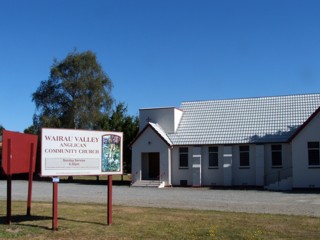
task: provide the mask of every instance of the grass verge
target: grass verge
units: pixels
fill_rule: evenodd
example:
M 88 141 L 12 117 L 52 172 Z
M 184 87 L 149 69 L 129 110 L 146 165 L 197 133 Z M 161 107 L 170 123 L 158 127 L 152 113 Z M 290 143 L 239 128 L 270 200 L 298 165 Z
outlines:
M 211 211 L 190 210 L 155 208 L 113 206 L 113 225 L 107 226 L 106 206 L 97 204 L 81 204 L 59 203 L 59 212 L 58 217 L 59 231 L 52 231 L 51 203 L 43 203 L 37 202 L 32 204 L 32 216 L 28 218 L 24 216 L 26 209 L 26 203 L 17 201 L 13 202 L 12 211 L 13 216 L 11 225 L 4 224 L 6 217 L 6 201 L 0 201 L 0 239 L 40 239 L 118 239 L 320 239 L 320 218 L 299 216 L 239 213 Z

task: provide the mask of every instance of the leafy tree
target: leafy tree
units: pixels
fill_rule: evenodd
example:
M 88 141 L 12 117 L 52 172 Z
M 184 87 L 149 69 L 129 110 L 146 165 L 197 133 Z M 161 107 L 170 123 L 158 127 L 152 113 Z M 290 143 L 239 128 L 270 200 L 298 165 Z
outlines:
M 34 115 L 33 120 L 33 125 L 30 126 L 24 130 L 24 133 L 29 134 L 39 134 L 39 131 L 40 127 L 39 129 L 40 124 L 37 122 L 39 118 L 37 117 L 39 116 Z
M 50 70 L 50 74 L 48 80 L 42 81 L 37 89 L 32 95 L 32 99 L 35 103 L 37 111 L 33 118 L 33 125 L 25 130 L 26 133 L 40 134 L 40 127 L 80 129 L 100 129 L 102 119 L 109 115 L 111 111 L 113 100 L 111 96 L 112 82 L 103 70 L 101 66 L 97 61 L 96 55 L 92 51 L 81 52 L 74 51 L 66 56 L 62 61 L 55 60 Z
M 123 155 L 125 172 L 130 172 L 131 168 L 131 151 L 128 146 L 138 132 L 138 118 L 127 115 L 127 106 L 122 102 L 118 104 L 112 110 L 113 100 L 111 96 L 112 82 L 103 71 L 101 66 L 97 62 L 95 54 L 90 51 L 79 53 L 74 51 L 61 61 L 55 60 L 51 68 L 48 80 L 42 82 L 32 96 L 37 108 L 37 112 L 33 118 L 33 125 L 24 130 L 25 133 L 38 134 L 41 127 L 84 129 L 114 131 L 122 131 L 124 134 L 124 144 Z
M 2 135 L 2 131 L 5 129 L 1 124 L 0 126 L 0 135 Z
M 109 120 L 108 129 L 112 131 L 120 131 L 124 133 L 123 148 L 123 156 L 124 168 L 124 172 L 131 172 L 131 155 L 132 157 L 131 149 L 129 149 L 129 145 L 135 137 L 137 135 L 139 128 L 139 122 L 138 117 L 131 116 L 127 114 L 127 107 L 124 103 L 120 102 L 120 103 L 116 105 L 115 109 L 112 113 Z
M 38 111 L 34 116 L 33 125 L 25 130 L 33 132 L 41 127 L 60 127 L 76 129 L 100 129 L 101 120 L 110 113 L 113 100 L 111 96 L 112 82 L 104 72 L 100 64 L 97 62 L 96 55 L 90 51 L 79 53 L 75 51 L 68 54 L 66 58 L 61 61 L 54 60 L 53 66 L 51 68 L 48 80 L 42 81 L 37 90 L 33 93 L 32 97 Z

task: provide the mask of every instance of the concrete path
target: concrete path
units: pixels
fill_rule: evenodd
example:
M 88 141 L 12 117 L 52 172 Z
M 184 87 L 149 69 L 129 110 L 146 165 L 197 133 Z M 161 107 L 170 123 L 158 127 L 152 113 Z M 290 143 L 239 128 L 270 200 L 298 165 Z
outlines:
M 252 190 L 211 190 L 207 188 L 163 188 L 165 189 L 119 186 L 113 186 L 113 204 L 117 205 L 132 206 L 155 207 L 173 208 L 194 209 L 243 212 L 256 213 L 288 214 L 314 216 L 320 217 L 320 193 L 291 193 L 275 192 Z M 107 204 L 107 186 L 101 185 L 91 185 L 71 183 L 59 183 L 59 202 L 99 203 L 103 204 Z M 33 189 L 33 201 L 39 201 L 52 202 L 52 183 L 35 181 Z M 13 180 L 13 200 L 27 200 L 27 181 Z M 0 183 L 0 200 L 6 200 L 6 181 L 1 180 Z

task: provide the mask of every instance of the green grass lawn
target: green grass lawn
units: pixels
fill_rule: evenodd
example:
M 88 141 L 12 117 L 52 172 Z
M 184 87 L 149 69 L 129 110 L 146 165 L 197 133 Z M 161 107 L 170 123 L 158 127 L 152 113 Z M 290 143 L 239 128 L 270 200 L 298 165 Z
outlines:
M 107 220 L 107 210 L 106 205 L 96 204 L 83 204 L 59 203 L 58 223 L 59 227 L 58 231 L 52 231 L 52 207 L 51 203 L 43 203 L 37 202 L 32 204 L 32 217 L 27 218 L 24 215 L 26 211 L 26 202 L 13 202 L 12 210 L 13 220 L 11 225 L 5 225 L 6 213 L 6 201 L 0 201 L 0 239 L 89 239 L 93 240 L 100 239 L 320 239 L 320 218 L 310 217 L 279 215 L 239 213 L 211 211 L 190 210 L 155 208 L 113 206 L 113 223 L 110 227 L 106 224 Z

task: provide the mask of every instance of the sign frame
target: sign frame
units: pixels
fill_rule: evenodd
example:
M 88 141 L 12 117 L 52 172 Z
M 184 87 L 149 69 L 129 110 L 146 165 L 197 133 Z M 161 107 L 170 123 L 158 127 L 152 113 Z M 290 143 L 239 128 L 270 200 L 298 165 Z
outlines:
M 45 177 L 49 176 L 54 177 L 60 176 L 111 175 L 119 175 L 123 174 L 123 132 L 105 131 L 97 131 L 73 129 L 51 128 L 42 128 L 41 133 L 41 176 Z

